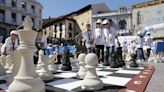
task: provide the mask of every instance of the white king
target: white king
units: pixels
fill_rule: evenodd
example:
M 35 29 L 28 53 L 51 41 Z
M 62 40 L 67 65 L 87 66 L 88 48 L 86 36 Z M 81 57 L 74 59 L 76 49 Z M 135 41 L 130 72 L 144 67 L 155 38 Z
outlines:
M 20 46 L 18 48 L 18 52 L 19 50 L 22 58 L 21 61 L 21 65 L 18 73 L 15 77 L 13 82 L 10 84 L 9 88 L 9 92 L 45 92 L 45 86 L 44 82 L 40 79 L 35 70 L 35 67 L 33 61 L 33 53 L 36 49 L 35 45 L 35 41 L 37 34 L 37 32 L 33 31 L 32 28 L 32 21 L 30 17 L 28 15 L 25 19 L 25 21 L 23 23 L 24 29 L 22 29 L 18 30 L 18 34 L 20 41 Z

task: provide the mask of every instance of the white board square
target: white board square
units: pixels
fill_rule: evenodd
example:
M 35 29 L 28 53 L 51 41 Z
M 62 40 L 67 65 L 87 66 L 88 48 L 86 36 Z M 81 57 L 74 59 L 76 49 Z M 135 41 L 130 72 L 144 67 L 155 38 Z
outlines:
M 63 80 L 54 81 L 46 84 L 48 85 L 59 88 L 71 91 L 72 90 L 76 88 L 81 86 L 81 80 L 75 79 L 61 79 Z
M 119 77 L 111 76 L 106 76 L 108 77 L 99 78 L 104 82 L 102 83 L 108 84 L 120 86 L 124 86 L 132 79 L 130 78 Z

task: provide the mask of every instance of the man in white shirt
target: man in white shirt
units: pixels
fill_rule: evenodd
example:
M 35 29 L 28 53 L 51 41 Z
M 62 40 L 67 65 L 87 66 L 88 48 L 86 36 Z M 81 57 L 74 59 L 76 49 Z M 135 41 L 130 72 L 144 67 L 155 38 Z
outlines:
M 105 42 L 105 46 L 107 51 L 109 52 L 109 50 L 111 54 L 114 53 L 115 42 L 116 36 L 116 30 L 112 27 L 110 25 L 108 20 L 104 20 L 103 23 L 104 28 Z
M 81 33 L 74 37 L 76 38 L 80 36 L 81 34 L 83 37 L 84 42 L 85 40 L 85 45 L 87 49 L 87 53 L 93 53 L 94 51 L 93 52 L 94 47 L 94 43 L 93 45 L 94 39 L 94 35 L 92 29 L 91 31 L 91 27 L 90 24 L 86 24 L 86 31 L 81 32 Z
M 115 44 L 116 34 L 116 30 L 111 26 L 110 25 L 110 24 L 108 20 L 104 20 L 103 23 L 104 30 L 102 31 L 104 31 L 105 41 L 106 53 L 106 57 L 105 57 L 107 61 L 110 55 L 111 56 L 114 52 Z
M 38 49 L 43 49 L 43 50 L 47 48 L 47 39 L 46 34 L 45 36 L 41 30 L 39 30 L 38 33 L 36 40 L 37 45 Z
M 145 43 L 147 50 L 147 58 L 149 58 L 150 54 L 151 48 L 153 41 L 150 35 L 152 34 L 149 32 L 145 33 L 148 35 L 145 37 Z
M 5 41 L 5 42 L 2 47 L 3 47 L 2 50 L 3 48 L 2 52 L 3 50 L 2 54 L 5 55 L 9 55 L 13 54 L 13 52 L 17 49 L 18 45 L 18 40 L 17 31 L 13 30 L 10 32 L 10 37 L 8 37 Z
M 144 38 L 140 31 L 137 33 L 138 37 L 136 40 L 137 48 L 137 57 L 138 61 L 142 61 L 140 60 L 145 61 L 145 59 L 143 49 L 144 42 Z
M 102 27 L 102 20 L 98 19 L 96 22 L 97 29 L 96 27 L 95 32 L 95 38 L 94 43 L 96 47 L 96 54 L 98 55 L 99 61 L 99 62 L 102 61 L 103 63 L 104 59 L 104 50 L 105 38 L 104 33 Z

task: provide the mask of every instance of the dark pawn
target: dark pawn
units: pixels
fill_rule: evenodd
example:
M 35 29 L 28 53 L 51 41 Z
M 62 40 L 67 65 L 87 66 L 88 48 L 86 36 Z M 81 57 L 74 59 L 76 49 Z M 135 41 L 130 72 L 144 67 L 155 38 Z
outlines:
M 122 56 L 122 47 L 117 47 L 117 52 L 116 50 L 117 57 L 119 64 L 120 67 L 125 66 L 125 63 Z
M 110 65 L 109 62 L 109 52 L 106 51 L 104 56 L 106 57 L 104 57 L 105 59 L 103 63 L 103 66 L 109 66 Z
M 119 67 L 116 61 L 116 54 L 114 52 L 111 56 L 111 60 L 110 67 L 113 68 L 118 68 Z
M 66 71 L 71 71 L 72 69 L 69 57 L 70 55 L 68 54 L 70 54 L 68 49 L 64 49 L 62 56 L 62 61 L 63 59 L 61 70 Z
M 137 55 L 133 53 L 131 55 L 131 61 L 130 59 L 131 62 L 130 67 L 138 67 L 138 63 L 137 65 L 136 60 Z

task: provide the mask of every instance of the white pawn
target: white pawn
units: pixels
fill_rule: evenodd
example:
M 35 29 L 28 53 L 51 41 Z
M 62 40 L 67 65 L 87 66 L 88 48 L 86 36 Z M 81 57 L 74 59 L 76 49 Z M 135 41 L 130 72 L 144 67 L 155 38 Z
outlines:
M 44 54 L 44 51 L 43 50 L 39 50 L 39 60 L 41 63 L 41 69 L 38 73 L 41 78 L 42 79 L 46 81 L 51 80 L 54 78 L 53 74 L 49 71 L 47 62 L 48 60 L 48 56 L 47 58 Z
M 93 53 L 90 53 L 86 55 L 85 60 L 87 72 L 84 79 L 82 80 L 81 87 L 83 90 L 98 90 L 102 89 L 104 85 L 103 84 L 103 83 L 98 76 L 96 72 L 96 68 L 98 63 L 98 59 L 97 55 Z
M 77 75 L 78 78 L 83 79 L 85 76 L 87 71 L 85 67 L 85 58 L 86 54 L 85 53 L 81 53 L 80 55 L 79 53 L 78 59 L 79 65 L 80 67 L 78 72 Z
M 57 67 L 54 63 L 56 58 L 56 55 L 52 55 L 54 54 L 50 55 L 49 54 L 50 64 L 48 66 L 49 70 L 53 73 L 56 73 L 57 71 Z

